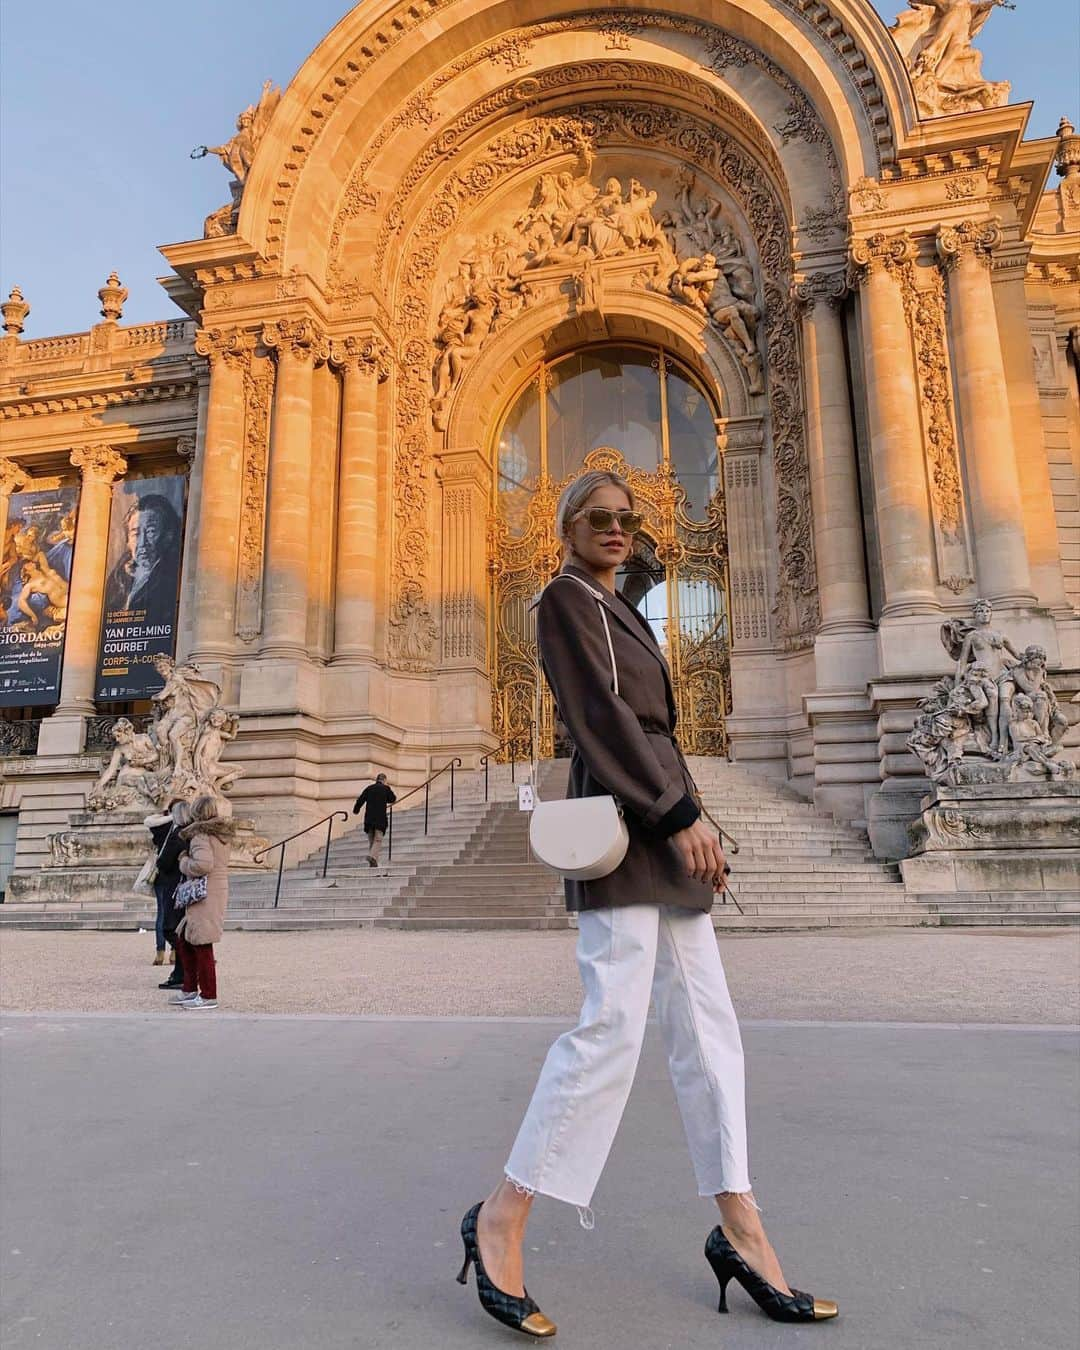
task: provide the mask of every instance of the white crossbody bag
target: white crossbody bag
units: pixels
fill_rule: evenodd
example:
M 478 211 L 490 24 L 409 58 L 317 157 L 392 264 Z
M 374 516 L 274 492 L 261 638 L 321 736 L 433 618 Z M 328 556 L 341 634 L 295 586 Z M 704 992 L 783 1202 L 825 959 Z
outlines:
M 577 880 L 594 880 L 609 875 L 622 863 L 629 845 L 629 834 L 621 809 L 613 796 L 607 795 L 541 801 L 538 790 L 538 765 L 535 734 L 532 776 L 534 801 L 529 830 L 530 846 L 535 857 L 543 864 L 566 878 Z M 604 628 L 612 669 L 612 690 L 619 694 L 618 674 L 605 606 L 592 587 L 570 574 L 560 573 L 552 581 L 565 578 L 583 586 L 596 600 Z M 539 718 L 541 691 L 540 660 L 537 650 L 537 722 Z

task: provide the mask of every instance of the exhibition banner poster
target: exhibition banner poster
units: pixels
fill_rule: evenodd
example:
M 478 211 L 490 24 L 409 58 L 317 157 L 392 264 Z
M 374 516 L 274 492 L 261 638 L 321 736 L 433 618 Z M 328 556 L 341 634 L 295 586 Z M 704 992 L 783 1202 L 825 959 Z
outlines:
M 76 486 L 51 490 L 16 493 L 9 500 L 0 555 L 0 706 L 50 705 L 58 702 L 79 490 Z
M 107 563 L 95 698 L 104 701 L 144 699 L 161 687 L 161 678 L 152 665 L 155 655 L 174 655 L 181 559 L 185 477 L 176 475 L 150 479 L 121 481 L 114 485 L 111 504 Z

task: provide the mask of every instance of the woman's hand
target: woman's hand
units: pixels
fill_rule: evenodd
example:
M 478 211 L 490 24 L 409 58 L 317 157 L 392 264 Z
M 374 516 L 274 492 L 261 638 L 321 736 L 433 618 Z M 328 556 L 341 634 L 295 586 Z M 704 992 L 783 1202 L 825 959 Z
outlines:
M 689 876 L 703 882 L 710 882 L 715 889 L 722 889 L 724 885 L 725 856 L 718 835 L 705 821 L 699 818 L 693 825 L 672 835 L 672 839 L 680 849 Z

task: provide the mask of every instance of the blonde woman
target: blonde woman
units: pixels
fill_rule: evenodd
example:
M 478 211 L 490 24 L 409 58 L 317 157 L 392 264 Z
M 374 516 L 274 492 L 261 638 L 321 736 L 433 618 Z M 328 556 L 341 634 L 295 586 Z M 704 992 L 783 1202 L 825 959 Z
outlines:
M 187 852 L 180 857 L 179 868 L 185 879 L 206 878 L 206 897 L 188 905 L 177 927 L 177 944 L 184 975 L 182 991 L 169 1000 L 187 1010 L 209 1010 L 217 1007 L 216 967 L 212 945 L 222 938 L 228 899 L 228 867 L 230 844 L 234 831 L 233 821 L 218 814 L 217 800 L 209 795 L 196 798 L 190 809 L 191 822 L 179 832 L 187 844 Z
M 837 1304 L 789 1288 L 760 1220 L 749 1176 L 741 1038 L 710 916 L 714 892 L 723 885 L 725 860 L 717 834 L 702 820 L 695 787 L 675 738 L 675 708 L 669 669 L 647 622 L 616 590 L 616 571 L 626 560 L 642 521 L 630 486 L 616 474 L 598 471 L 583 473 L 566 488 L 557 507 L 557 531 L 565 549 L 563 567 L 540 596 L 537 628 L 540 660 L 573 744 L 568 797 L 613 793 L 623 808 L 631 843 L 618 869 L 597 881 L 566 881 L 567 907 L 579 915 L 577 957 L 585 993 L 579 1024 L 552 1044 L 500 1181 L 486 1200 L 469 1210 L 461 1226 L 466 1258 L 459 1280 L 475 1265 L 481 1304 L 496 1320 L 539 1338 L 557 1331 L 524 1289 L 522 1246 L 534 1194 L 543 1194 L 577 1206 L 584 1227 L 592 1227 L 591 1200 L 620 1121 L 637 1067 L 651 997 L 655 1003 L 700 1194 L 715 1197 L 722 1219 L 707 1240 L 705 1254 L 721 1286 L 720 1311 L 726 1311 L 726 1287 L 735 1278 L 773 1320 L 794 1322 L 834 1318 Z M 611 639 L 610 652 L 598 604 L 604 605 Z M 618 670 L 618 695 L 613 689 L 612 657 Z

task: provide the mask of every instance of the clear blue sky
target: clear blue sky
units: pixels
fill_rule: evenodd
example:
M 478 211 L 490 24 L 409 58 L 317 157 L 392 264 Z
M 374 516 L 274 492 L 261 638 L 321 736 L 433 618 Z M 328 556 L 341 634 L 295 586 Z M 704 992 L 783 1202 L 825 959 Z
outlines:
M 144 322 L 176 313 L 155 279 L 168 269 L 155 246 L 199 236 L 204 216 L 228 199 L 227 174 L 216 159 L 190 160 L 191 147 L 227 140 L 239 110 L 256 99 L 266 77 L 285 87 L 322 36 L 352 7 L 348 0 L 184 0 L 179 5 L 146 0 L 0 0 L 0 291 L 19 283 L 32 306 L 26 337 L 82 330 L 98 320 L 96 293 L 114 267 L 131 291 L 123 322 Z M 1035 100 L 1029 136 L 1053 135 L 1061 116 L 1080 119 L 1080 0 L 1019 0 L 1017 11 L 994 14 L 979 41 L 988 79 L 1012 79 L 1014 101 Z M 889 22 L 904 5 L 904 0 L 883 0 L 876 6 Z

